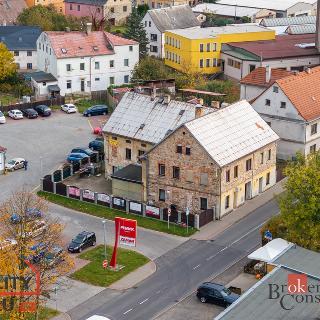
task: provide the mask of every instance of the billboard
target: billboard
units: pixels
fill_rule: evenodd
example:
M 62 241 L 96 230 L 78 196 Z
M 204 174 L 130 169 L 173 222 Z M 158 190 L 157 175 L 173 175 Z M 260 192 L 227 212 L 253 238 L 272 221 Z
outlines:
M 137 228 L 137 221 L 131 219 L 119 218 L 119 243 L 123 245 L 132 246 L 136 246 Z

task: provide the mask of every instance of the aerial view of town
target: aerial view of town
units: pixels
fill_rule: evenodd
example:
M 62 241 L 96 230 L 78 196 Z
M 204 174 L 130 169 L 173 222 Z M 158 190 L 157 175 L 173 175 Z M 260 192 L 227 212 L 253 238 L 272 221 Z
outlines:
M 0 0 L 0 320 L 317 320 L 320 316 L 320 0 Z

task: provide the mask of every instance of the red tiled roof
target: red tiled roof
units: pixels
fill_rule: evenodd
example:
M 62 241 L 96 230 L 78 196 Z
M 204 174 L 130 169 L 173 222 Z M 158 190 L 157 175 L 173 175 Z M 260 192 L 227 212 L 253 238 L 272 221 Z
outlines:
M 299 113 L 305 120 L 310 121 L 320 117 L 320 67 L 316 67 L 312 69 L 311 68 L 309 73 L 306 71 L 277 80 L 276 82 L 295 107 Z
M 279 35 L 273 40 L 268 40 L 247 42 L 229 43 L 228 44 L 233 47 L 243 49 L 260 57 L 260 56 L 264 59 L 272 59 L 290 57 L 306 56 L 315 55 L 320 55 L 315 47 L 309 48 L 302 48 L 296 45 L 298 44 L 307 43 L 315 43 L 315 34 L 303 34 L 301 35 Z
M 266 68 L 264 67 L 258 67 L 240 81 L 242 85 L 243 84 L 246 84 L 255 86 L 268 87 L 272 85 L 276 80 L 283 78 L 292 74 L 291 72 L 286 70 L 280 69 L 271 69 L 271 78 L 269 82 L 266 82 Z
M 100 31 L 93 31 L 88 34 L 84 32 L 60 32 L 48 31 L 47 34 L 50 40 L 53 49 L 57 58 L 77 57 L 90 56 L 107 55 L 114 54 L 113 46 L 128 45 L 133 44 L 137 44 L 135 41 L 119 37 L 106 32 Z

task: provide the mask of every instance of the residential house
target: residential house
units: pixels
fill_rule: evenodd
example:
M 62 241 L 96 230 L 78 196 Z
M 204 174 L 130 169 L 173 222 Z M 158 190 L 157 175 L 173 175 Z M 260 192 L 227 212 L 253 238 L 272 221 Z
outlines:
M 199 72 L 207 74 L 213 74 L 223 71 L 221 64 L 221 55 L 220 55 L 222 44 L 232 42 L 239 42 L 244 41 L 248 43 L 259 40 L 270 40 L 275 38 L 275 32 L 264 27 L 248 24 L 240 25 L 230 25 L 223 27 L 195 28 L 171 30 L 165 32 L 165 64 L 179 71 L 188 72 Z
M 266 90 L 252 102 L 252 106 L 280 137 L 277 154 L 280 159 L 293 159 L 299 150 L 302 154 L 307 155 L 320 149 L 320 103 L 320 92 L 319 88 L 320 80 L 320 66 L 315 68 L 276 80 L 273 85 Z
M 5 148 L 1 146 L 0 147 L 0 174 L 2 174 L 3 173 L 5 169 L 6 153 L 6 148 Z
M 43 32 L 39 38 L 37 43 L 38 51 L 38 68 L 42 71 L 52 74 L 58 81 L 61 96 L 76 93 L 82 93 L 89 94 L 93 91 L 98 91 L 105 90 L 111 85 L 121 85 L 125 83 L 129 83 L 132 70 L 139 59 L 139 46 L 137 42 L 127 39 L 102 31 L 91 31 L 89 23 L 87 32 Z
M 1 7 L 0 14 L 0 26 L 3 25 L 3 26 L 10 25 L 14 25 L 18 16 L 23 10 L 23 9 L 27 8 L 27 4 L 23 1 L 19 0 L 0 0 L 0 9 Z
M 104 19 L 108 20 L 112 25 L 121 25 L 125 23 L 127 18 L 132 12 L 132 4 L 130 0 L 99 0 L 95 1 L 85 0 L 64 0 L 65 10 L 65 14 L 77 17 L 87 17 L 94 18 L 98 21 Z
M 158 8 L 170 7 L 178 5 L 185 5 L 194 6 L 200 1 L 198 0 L 137 0 L 136 3 L 137 5 L 141 5 L 146 4 L 151 8 L 153 9 Z
M 179 101 L 171 100 L 169 96 L 163 97 L 153 95 L 151 96 L 141 94 L 134 92 L 126 92 L 116 108 L 103 128 L 103 132 L 105 143 L 105 176 L 109 177 L 119 170 L 129 165 L 139 162 L 139 157 L 151 149 L 154 145 L 158 143 L 168 134 L 174 130 L 180 125 L 195 118 L 196 105 Z M 213 110 L 209 108 L 204 108 L 206 113 Z
M 287 70 L 292 71 L 297 70 L 302 71 L 305 67 L 319 65 L 320 63 L 320 55 L 315 46 L 315 34 L 301 34 L 297 35 L 278 35 L 272 40 L 246 42 L 228 43 L 224 44 L 221 53 L 221 58 L 223 61 L 223 70 L 226 77 L 239 80 L 246 76 L 256 68 L 269 66 L 274 69 L 277 68 L 284 68 Z
M 240 100 L 246 99 L 244 100 L 250 101 L 254 99 L 264 92 L 268 88 L 273 85 L 276 80 L 283 78 L 292 74 L 292 72 L 286 70 L 280 69 L 272 69 L 268 66 L 266 67 L 259 67 L 255 69 L 249 74 L 240 81 L 241 86 L 240 87 Z
M 60 13 L 64 13 L 64 1 L 62 0 L 25 0 L 26 3 L 28 7 L 32 7 L 38 5 L 46 6 L 51 5 L 52 5 L 55 7 L 56 11 Z
M 182 29 L 192 27 L 200 27 L 200 23 L 194 15 L 191 8 L 187 5 L 177 5 L 179 6 L 168 7 L 157 9 L 148 10 L 142 21 L 143 24 L 146 31 L 149 42 L 148 47 L 148 54 L 154 56 L 162 58 L 164 57 L 164 34 L 166 30 Z
M 27 26 L 0 26 L 0 42 L 4 43 L 10 52 L 12 52 L 19 71 L 32 70 L 37 69 L 37 47 L 36 43 L 41 33 L 41 29 L 39 27 Z
M 278 137 L 273 131 L 254 110 L 249 103 L 244 100 L 204 115 L 201 105 L 196 108 L 196 118 L 181 125 L 157 144 L 142 157 L 142 177 L 144 189 L 144 200 L 151 202 L 157 207 L 166 208 L 173 206 L 178 210 L 184 211 L 188 207 L 193 214 L 209 209 L 214 209 L 215 217 L 219 218 L 228 213 L 250 199 L 274 185 L 276 181 L 276 145 Z

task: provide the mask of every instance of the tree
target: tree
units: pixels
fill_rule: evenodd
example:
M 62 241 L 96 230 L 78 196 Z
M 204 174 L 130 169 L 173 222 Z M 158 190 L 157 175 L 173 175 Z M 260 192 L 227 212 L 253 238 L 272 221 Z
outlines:
M 18 308 L 24 303 L 34 302 L 35 306 L 36 316 L 44 301 L 44 296 L 49 296 L 54 291 L 53 287 L 61 277 L 71 270 L 73 266 L 73 262 L 68 254 L 64 251 L 57 254 L 57 248 L 62 246 L 61 239 L 62 225 L 56 220 L 51 218 L 46 214 L 47 208 L 47 203 L 33 193 L 29 192 L 25 190 L 21 190 L 12 195 L 9 199 L 0 205 L 0 232 L 1 236 L 0 263 L 0 275 L 13 275 L 16 277 L 23 277 L 28 279 L 29 288 L 21 290 L 21 285 L 14 285 L 13 277 L 10 278 L 9 288 L 14 292 L 25 291 L 36 291 L 36 274 L 29 268 L 28 263 L 33 264 L 37 268 L 40 279 L 40 288 L 41 296 L 36 295 L 27 297 L 16 295 L 9 301 L 13 304 L 11 309 L 3 319 L 27 319 L 27 315 Z M 6 243 L 3 239 L 13 239 L 10 243 Z M 44 225 L 44 229 L 39 229 L 39 225 Z
M 203 23 L 203 27 L 211 27 L 222 26 L 226 26 L 226 25 L 234 23 L 234 20 L 221 17 L 217 16 L 214 14 L 206 14 L 207 17 L 205 22 Z
M 15 63 L 13 54 L 10 52 L 4 44 L 0 42 L 0 82 L 10 77 L 13 77 L 16 73 L 16 68 L 17 68 Z
M 141 20 L 142 19 L 138 12 L 136 8 L 132 8 L 132 12 L 128 18 L 127 23 L 127 28 L 125 34 L 126 37 L 133 40 L 137 41 L 139 44 L 139 52 L 140 58 L 145 57 L 147 54 L 147 46 L 149 42 L 147 38 L 146 32 L 142 23 Z
M 143 18 L 149 9 L 149 8 L 148 4 L 140 4 L 139 6 L 138 4 L 137 10 L 140 16 Z

